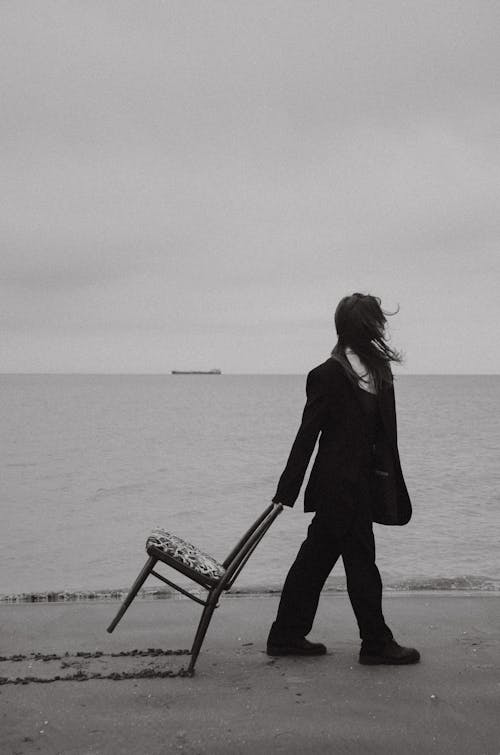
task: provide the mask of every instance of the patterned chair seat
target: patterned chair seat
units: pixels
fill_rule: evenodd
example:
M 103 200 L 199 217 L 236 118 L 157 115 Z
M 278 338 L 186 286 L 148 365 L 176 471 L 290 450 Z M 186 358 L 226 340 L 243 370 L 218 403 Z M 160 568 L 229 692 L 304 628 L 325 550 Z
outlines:
M 161 528 L 155 528 L 148 538 L 146 544 L 146 550 L 149 554 L 151 548 L 156 549 L 177 562 L 186 569 L 196 573 L 203 579 L 210 582 L 217 581 L 222 577 L 225 572 L 225 568 L 211 556 L 203 552 L 195 546 Z

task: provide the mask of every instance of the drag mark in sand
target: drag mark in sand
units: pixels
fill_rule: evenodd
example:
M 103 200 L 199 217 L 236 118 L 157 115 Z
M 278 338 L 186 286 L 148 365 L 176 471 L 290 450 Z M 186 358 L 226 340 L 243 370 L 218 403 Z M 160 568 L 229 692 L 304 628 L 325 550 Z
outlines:
M 190 650 L 186 649 L 171 649 L 150 648 L 143 650 L 135 649 L 128 651 L 121 651 L 114 653 L 107 653 L 100 651 L 91 652 L 89 651 L 80 651 L 73 654 L 67 652 L 62 655 L 52 654 L 44 654 L 35 652 L 27 654 L 15 654 L 11 656 L 0 656 L 0 662 L 17 662 L 25 660 L 37 660 L 45 662 L 55 660 L 62 660 L 69 657 L 86 659 L 90 658 L 113 657 L 117 658 L 124 657 L 165 656 L 180 655 L 186 655 L 190 654 Z
M 112 653 L 83 651 L 72 654 L 67 652 L 62 655 L 37 653 L 0 656 L 0 661 L 4 671 L 10 671 L 11 664 L 25 664 L 27 674 L 23 676 L 10 675 L 6 676 L 0 675 L 0 685 L 6 685 L 38 683 L 44 684 L 62 681 L 75 681 L 108 680 L 117 681 L 133 679 L 144 679 L 182 677 L 188 677 L 193 675 L 183 667 L 177 669 L 168 667 L 166 659 L 174 656 L 189 655 L 190 651 L 186 649 L 164 649 L 150 648 L 145 650 L 137 649 Z M 40 675 L 32 675 L 33 664 L 44 664 L 39 667 Z M 72 673 L 54 673 L 68 668 Z M 142 667 L 132 662 L 142 661 Z M 147 659 L 154 659 L 148 663 Z

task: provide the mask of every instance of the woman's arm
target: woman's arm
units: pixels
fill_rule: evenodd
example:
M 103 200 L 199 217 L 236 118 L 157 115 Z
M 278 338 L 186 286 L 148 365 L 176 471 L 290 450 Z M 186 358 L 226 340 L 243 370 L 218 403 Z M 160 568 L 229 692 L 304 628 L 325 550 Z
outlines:
M 302 421 L 291 449 L 287 463 L 279 481 L 276 493 L 272 499 L 273 503 L 279 503 L 292 507 L 298 497 L 305 474 L 319 434 L 323 428 L 327 412 L 327 394 L 324 380 L 315 369 L 309 373 L 306 383 L 306 394 L 307 398 L 302 417 Z

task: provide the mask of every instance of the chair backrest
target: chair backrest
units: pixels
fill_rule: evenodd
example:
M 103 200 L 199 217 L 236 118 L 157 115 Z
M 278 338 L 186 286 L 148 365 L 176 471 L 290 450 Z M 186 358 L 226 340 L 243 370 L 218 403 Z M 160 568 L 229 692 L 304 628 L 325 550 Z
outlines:
M 224 585 L 223 590 L 229 590 L 244 566 L 246 562 L 258 544 L 277 517 L 283 510 L 282 504 L 270 504 L 246 532 L 224 561 L 223 566 L 227 569 L 223 579 Z

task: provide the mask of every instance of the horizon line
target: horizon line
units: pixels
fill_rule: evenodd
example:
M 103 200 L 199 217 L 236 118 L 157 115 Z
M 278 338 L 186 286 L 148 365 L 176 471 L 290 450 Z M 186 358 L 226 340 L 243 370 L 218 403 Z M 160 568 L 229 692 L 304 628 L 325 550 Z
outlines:
M 0 376 L 115 376 L 158 376 L 181 377 L 187 375 L 173 375 L 171 371 L 153 372 L 132 372 L 114 371 L 106 372 L 84 371 L 52 371 L 46 372 L 34 371 L 22 372 L 0 371 Z M 500 376 L 500 372 L 410 372 L 408 373 L 396 373 L 394 377 L 417 376 L 441 376 L 445 377 L 456 376 L 489 376 L 491 377 Z M 305 376 L 308 372 L 223 372 L 215 374 L 213 373 L 203 372 L 200 376 L 208 377 L 241 376 Z

